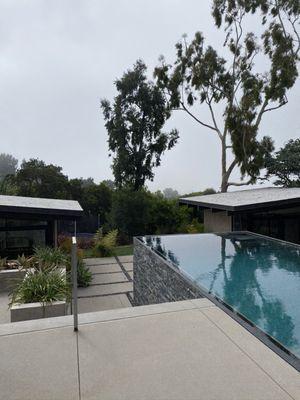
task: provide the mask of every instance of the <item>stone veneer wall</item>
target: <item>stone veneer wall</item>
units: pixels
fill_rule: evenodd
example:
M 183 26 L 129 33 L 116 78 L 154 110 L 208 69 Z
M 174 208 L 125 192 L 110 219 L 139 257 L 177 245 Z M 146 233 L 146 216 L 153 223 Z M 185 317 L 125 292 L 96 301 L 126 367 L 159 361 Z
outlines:
M 161 257 L 156 254 L 152 250 L 134 237 L 134 251 L 133 262 L 134 266 L 133 271 L 133 289 L 134 305 L 144 305 L 191 299 L 199 298 L 203 297 L 200 290 L 195 287 L 186 280 L 176 271 L 176 267 L 171 266 Z

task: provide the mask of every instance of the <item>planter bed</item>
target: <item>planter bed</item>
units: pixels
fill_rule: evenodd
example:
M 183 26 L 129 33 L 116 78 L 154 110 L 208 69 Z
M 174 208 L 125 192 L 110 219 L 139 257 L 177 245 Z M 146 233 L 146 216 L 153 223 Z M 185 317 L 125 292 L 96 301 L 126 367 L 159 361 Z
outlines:
M 10 318 L 11 322 L 16 322 L 20 321 L 37 319 L 55 317 L 67 315 L 68 305 L 67 301 L 66 300 L 62 301 L 56 301 L 49 303 L 45 303 L 44 306 L 41 302 L 25 303 L 21 304 L 17 303 L 12 304 L 10 308 Z M 20 271 L 24 272 L 22 277 L 19 281 L 26 278 L 26 271 Z M 66 268 L 60 268 L 65 275 L 66 273 Z

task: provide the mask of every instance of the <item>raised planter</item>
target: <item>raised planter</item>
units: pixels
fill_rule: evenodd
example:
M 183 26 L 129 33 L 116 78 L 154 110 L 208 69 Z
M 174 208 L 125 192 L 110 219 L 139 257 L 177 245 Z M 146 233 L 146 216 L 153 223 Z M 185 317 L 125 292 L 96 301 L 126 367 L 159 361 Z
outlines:
M 0 273 L 0 293 L 6 292 L 10 292 L 23 280 L 26 273 L 26 270 L 13 269 L 9 269 L 5 270 L 1 270 Z
M 10 308 L 10 318 L 11 322 L 16 322 L 20 321 L 37 319 L 54 317 L 63 316 L 67 314 L 68 308 L 68 303 L 65 301 L 54 301 L 56 302 L 41 304 L 43 303 L 38 302 L 21 304 L 17 303 L 12 304 Z M 66 268 L 61 268 L 62 272 L 66 273 Z M 24 271 L 23 278 L 24 279 L 26 275 L 26 271 Z
M 64 301 L 58 301 L 53 303 L 45 304 L 44 306 L 40 303 L 15 304 L 13 304 L 10 309 L 11 322 L 16 322 L 20 321 L 37 319 L 53 317 L 63 316 L 67 314 L 67 303 Z

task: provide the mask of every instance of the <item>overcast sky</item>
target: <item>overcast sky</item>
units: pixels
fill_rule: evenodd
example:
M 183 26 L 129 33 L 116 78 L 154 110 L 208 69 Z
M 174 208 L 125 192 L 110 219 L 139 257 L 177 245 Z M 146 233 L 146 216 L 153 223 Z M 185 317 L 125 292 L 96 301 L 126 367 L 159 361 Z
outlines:
M 112 99 L 115 94 L 113 82 L 140 57 L 149 67 L 149 77 L 161 53 L 170 61 L 174 59 L 174 45 L 185 32 L 190 38 L 198 30 L 202 31 L 212 45 L 221 50 L 223 36 L 214 26 L 210 11 L 210 1 L 206 0 L 33 0 L 0 0 L 0 104 L 1 152 L 11 153 L 20 160 L 33 157 L 62 166 L 65 173 L 71 177 L 93 177 L 97 182 L 112 177 L 108 155 L 107 136 L 99 106 L 100 98 Z M 177 113 L 168 123 L 168 127 L 177 127 L 180 132 L 180 140 L 176 147 L 162 157 L 162 165 L 156 171 L 154 182 L 148 185 L 151 190 L 173 187 L 182 193 L 199 190 L 209 187 L 220 188 L 220 153 L 217 139 L 213 133 L 199 126 L 185 115 Z M 277 148 L 290 138 L 299 137 L 300 127 L 299 113 L 300 93 L 299 82 L 290 93 L 288 105 L 279 111 L 267 114 L 259 133 L 272 135 Z M 205 120 L 209 116 L 199 113 Z

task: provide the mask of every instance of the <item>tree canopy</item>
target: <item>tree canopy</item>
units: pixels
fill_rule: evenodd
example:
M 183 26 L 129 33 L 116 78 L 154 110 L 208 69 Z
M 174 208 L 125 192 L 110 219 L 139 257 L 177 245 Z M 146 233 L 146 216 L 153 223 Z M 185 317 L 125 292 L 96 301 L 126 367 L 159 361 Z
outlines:
M 166 121 L 171 116 L 162 91 L 156 84 L 147 80 L 146 71 L 146 65 L 141 61 L 137 61 L 132 70 L 128 70 L 115 84 L 118 93 L 112 105 L 106 100 L 101 100 L 101 105 L 109 138 L 108 139 L 109 149 L 113 155 L 113 162 L 112 166 L 116 187 L 122 187 L 127 185 L 137 190 L 144 186 L 146 180 L 153 180 L 154 175 L 153 168 L 160 165 L 162 154 L 174 146 L 178 138 L 178 133 L 175 129 L 167 133 L 162 131 Z
M 2 153 L 0 155 L 0 181 L 2 181 L 6 176 L 10 175 L 14 175 L 17 169 L 18 164 L 18 160 L 10 154 Z
M 68 186 L 68 177 L 62 173 L 62 168 L 51 164 L 48 165 L 43 161 L 36 159 L 31 159 L 27 161 L 23 161 L 20 167 L 13 178 L 11 179 L 13 183 L 17 188 L 18 195 L 22 196 L 26 196 L 46 198 L 67 198 L 68 192 L 67 188 Z
M 220 56 L 212 46 L 206 44 L 203 34 L 198 31 L 189 43 L 185 37 L 176 44 L 176 59 L 174 64 L 168 64 L 162 56 L 160 65 L 154 70 L 158 85 L 163 89 L 171 109 L 184 111 L 200 125 L 215 133 L 219 138 L 221 146 L 221 190 L 226 191 L 230 185 L 239 186 L 255 182 L 264 166 L 266 157 L 273 149 L 272 139 L 267 136 L 258 139 L 259 128 L 264 115 L 287 104 L 287 91 L 293 87 L 298 76 L 297 66 L 299 50 L 299 35 L 297 31 L 297 22 L 299 18 L 299 1 L 285 0 L 214 0 L 212 13 L 216 26 L 224 29 L 224 45 L 227 49 L 227 57 Z M 246 16 L 254 13 L 258 26 L 260 21 L 260 13 L 265 30 L 259 38 L 254 32 L 246 30 Z M 196 113 L 196 105 L 207 108 L 211 121 L 205 120 Z M 229 181 L 235 167 L 239 167 L 242 180 L 247 177 L 246 181 L 238 182 Z M 255 63 L 258 56 L 267 58 L 266 69 L 260 70 Z M 228 162 L 228 151 L 233 152 L 233 160 Z M 220 108 L 223 112 L 217 112 Z
M 266 165 L 267 173 L 267 177 L 275 176 L 277 179 L 273 184 L 288 187 L 300 187 L 300 138 L 295 140 L 289 140 L 284 147 L 283 147 L 272 156 L 267 159 Z

